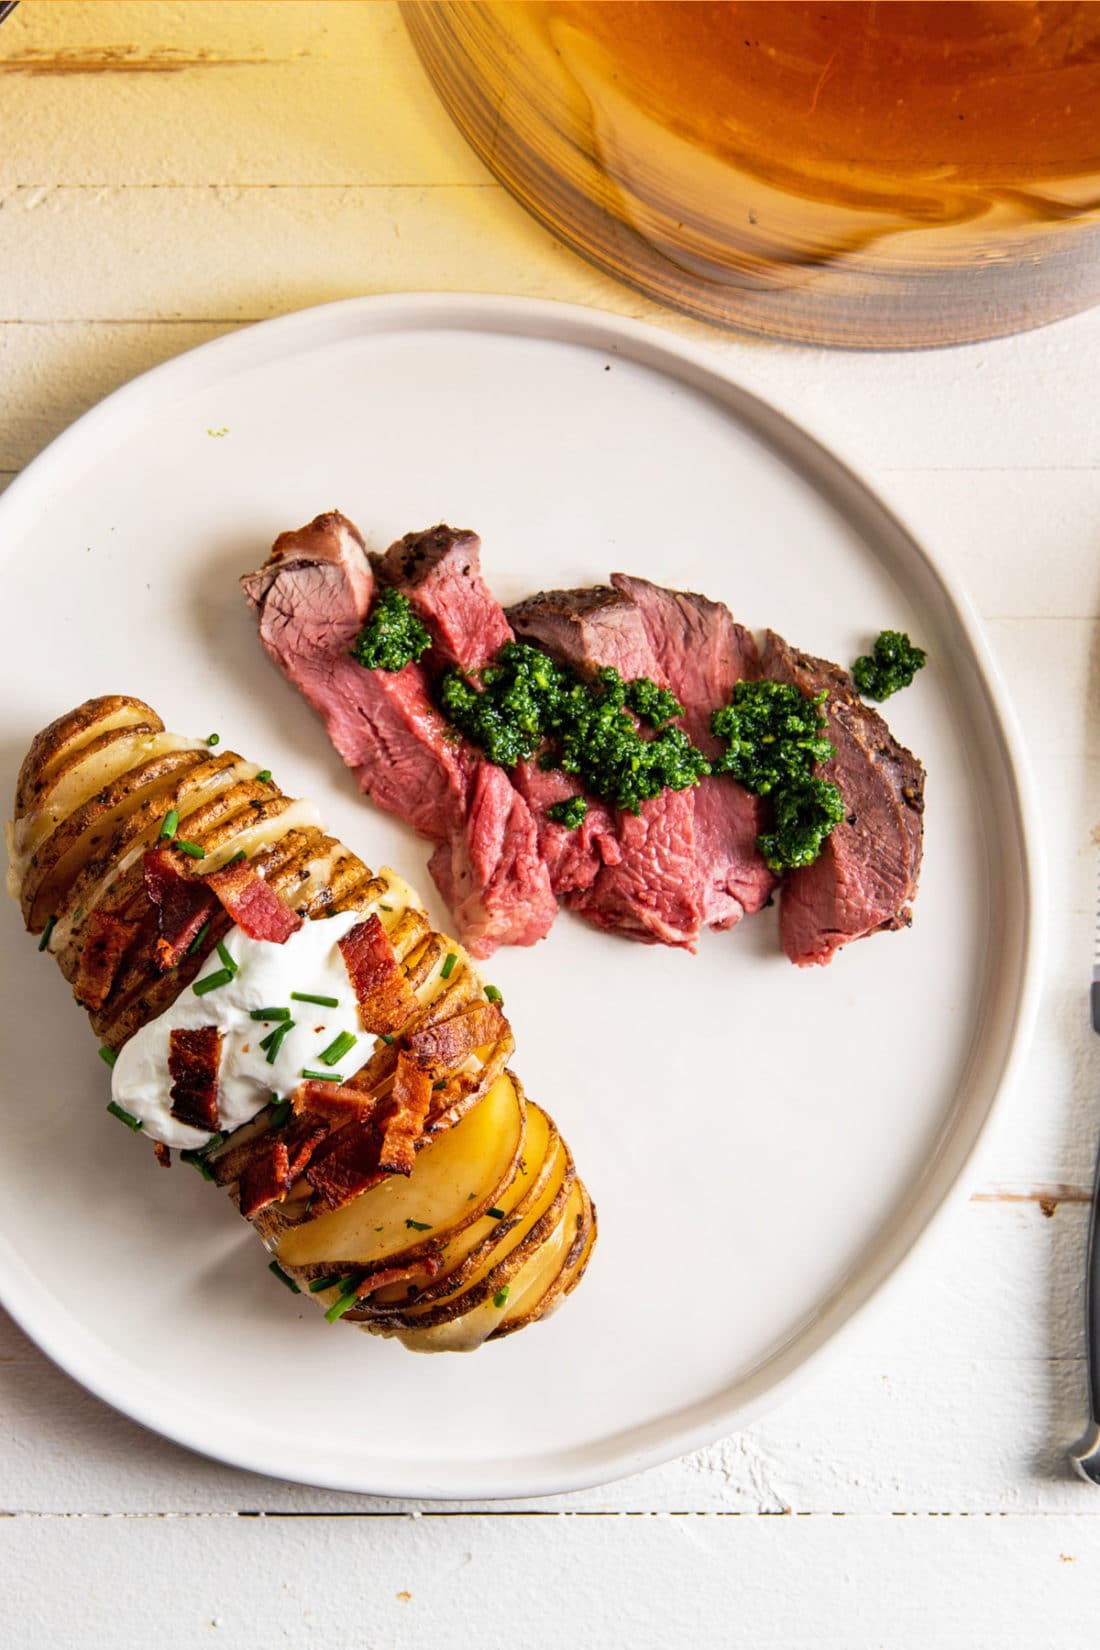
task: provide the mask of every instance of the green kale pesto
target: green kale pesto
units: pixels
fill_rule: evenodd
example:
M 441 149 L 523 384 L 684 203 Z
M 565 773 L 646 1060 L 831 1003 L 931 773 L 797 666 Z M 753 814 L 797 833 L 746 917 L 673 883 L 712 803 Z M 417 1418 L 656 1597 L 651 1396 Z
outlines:
M 479 675 L 479 686 L 453 668 L 444 677 L 439 698 L 446 718 L 495 763 L 509 768 L 540 751 L 540 765 L 573 773 L 588 791 L 624 811 L 639 814 L 642 803 L 669 788 L 680 790 L 697 783 L 711 768 L 705 757 L 670 720 L 682 714 L 682 708 L 672 695 L 644 677 L 626 684 L 614 668 L 601 669 L 590 683 L 531 644 L 511 641 Z M 653 737 L 643 738 L 635 717 L 653 726 Z
M 912 682 L 915 675 L 926 663 L 926 654 L 924 650 L 913 645 L 906 633 L 884 629 L 875 641 L 871 654 L 859 656 L 852 665 L 851 674 L 860 693 L 866 698 L 882 701 Z
M 431 639 L 426 629 L 414 613 L 408 598 L 395 589 L 387 587 L 381 591 L 366 623 L 354 642 L 351 651 L 353 657 L 366 668 L 397 672 L 431 646 Z
M 819 855 L 826 836 L 843 817 L 843 802 L 837 785 L 814 776 L 814 764 L 830 760 L 836 750 L 824 735 L 827 726 L 820 709 L 826 698 L 824 691 L 809 698 L 796 685 L 764 680 L 737 682 L 729 705 L 712 713 L 712 732 L 727 742 L 727 751 L 712 764 L 714 771 L 728 773 L 751 792 L 771 798 L 772 828 L 758 836 L 757 845 L 768 866 L 777 873 L 812 863 Z
M 587 802 L 582 796 L 575 796 L 551 805 L 546 809 L 547 817 L 571 830 L 578 828 L 586 817 L 588 806 Z

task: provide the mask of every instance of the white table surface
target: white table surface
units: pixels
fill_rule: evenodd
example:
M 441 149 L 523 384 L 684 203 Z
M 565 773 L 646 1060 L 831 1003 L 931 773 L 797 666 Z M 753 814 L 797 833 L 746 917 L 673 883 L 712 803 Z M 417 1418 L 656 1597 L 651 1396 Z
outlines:
M 1082 1285 L 1088 1190 L 1100 1114 L 1100 1065 L 1085 1018 L 1100 806 L 1097 626 L 1100 468 L 1096 373 L 1100 312 L 995 344 L 917 355 L 850 355 L 737 340 L 661 311 L 582 264 L 523 213 L 466 148 L 435 101 L 390 3 L 24 3 L 0 31 L 0 485 L 105 392 L 159 360 L 253 320 L 349 294 L 422 289 L 497 291 L 576 301 L 646 319 L 708 344 L 736 377 L 854 456 L 867 477 L 963 575 L 1009 682 L 1043 798 L 1050 872 L 1050 943 L 1039 1036 L 969 1193 L 807 1388 L 745 1434 L 624 1483 L 533 1504 L 432 1508 L 315 1491 L 227 1469 L 157 1439 L 85 1395 L 0 1315 L 0 1644 L 11 1649 L 290 1644 L 324 1647 L 504 1645 L 744 1646 L 823 1650 L 1095 1645 L 1100 1559 L 1100 1494 L 1068 1475 L 1064 1450 L 1081 1429 L 1085 1400 Z

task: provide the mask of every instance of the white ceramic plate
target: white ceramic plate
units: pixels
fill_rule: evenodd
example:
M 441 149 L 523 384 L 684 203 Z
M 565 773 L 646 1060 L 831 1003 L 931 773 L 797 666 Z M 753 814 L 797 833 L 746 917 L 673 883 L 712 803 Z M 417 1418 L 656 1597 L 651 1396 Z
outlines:
M 65 984 L 4 903 L 1 949 L 5 1122 L 0 1167 L 0 1295 L 27 1332 L 74 1377 L 129 1415 L 191 1447 L 269 1474 L 344 1489 L 429 1497 L 519 1496 L 579 1487 L 640 1468 L 723 1435 L 768 1403 L 891 1274 L 952 1188 L 1019 1053 L 1035 990 L 1038 899 L 1017 755 L 987 653 L 951 580 L 841 462 L 694 352 L 657 331 L 566 306 L 476 298 L 398 297 L 341 303 L 249 329 L 152 371 L 83 418 L 12 486 L 0 506 L 8 601 L 2 706 L 6 793 L 32 733 L 85 696 L 117 690 L 146 697 L 175 730 L 207 733 L 271 766 L 284 789 L 316 798 L 333 829 L 373 863 L 394 863 L 416 882 L 441 922 L 421 840 L 361 800 L 310 711 L 262 655 L 235 578 L 261 561 L 276 532 L 337 506 L 359 523 L 372 547 L 442 518 L 481 532 L 486 575 L 505 602 L 542 587 L 597 582 L 619 568 L 726 600 L 739 619 L 846 662 L 884 625 L 910 629 L 932 660 L 915 687 L 889 706 L 891 725 L 928 767 L 926 857 L 913 930 L 851 946 L 826 970 L 796 971 L 780 956 L 774 910 L 701 944 L 696 957 L 605 938 L 563 914 L 546 943 L 492 961 L 518 1037 L 516 1064 L 531 1094 L 556 1114 L 600 1209 L 602 1238 L 584 1285 L 548 1323 L 469 1357 L 420 1358 L 337 1325 L 280 1287 L 227 1200 L 182 1166 L 164 1175 L 148 1149 L 104 1114 L 108 1078 Z

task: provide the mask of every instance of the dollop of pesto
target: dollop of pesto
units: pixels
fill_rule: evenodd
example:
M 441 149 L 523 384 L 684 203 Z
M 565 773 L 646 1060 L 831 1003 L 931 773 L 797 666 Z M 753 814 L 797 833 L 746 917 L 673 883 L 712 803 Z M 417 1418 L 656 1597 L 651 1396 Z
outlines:
M 352 645 L 351 654 L 365 668 L 396 672 L 420 655 L 431 646 L 431 637 L 412 609 L 409 599 L 394 588 L 386 587 L 380 593 L 366 623 Z
M 445 674 L 440 691 L 440 705 L 450 722 L 500 766 L 510 767 L 540 751 L 540 765 L 573 773 L 588 791 L 624 811 L 639 814 L 642 804 L 669 788 L 679 790 L 694 784 L 711 770 L 707 759 L 671 721 L 683 713 L 674 696 L 645 677 L 626 683 L 614 668 L 605 668 L 590 682 L 529 643 L 507 643 L 475 681 L 452 669 Z M 643 737 L 637 721 L 646 721 L 654 730 L 652 737 Z
M 578 828 L 586 817 L 588 809 L 587 801 L 583 797 L 578 795 L 553 804 L 546 809 L 547 817 L 571 830 Z
M 862 697 L 882 701 L 913 682 L 915 674 L 926 664 L 926 654 L 924 650 L 912 644 L 907 633 L 884 629 L 874 643 L 872 653 L 857 657 L 851 668 L 851 675 Z
M 712 763 L 713 771 L 728 773 L 751 792 L 771 798 L 772 828 L 759 836 L 756 843 L 768 867 L 777 873 L 811 864 L 819 855 L 825 838 L 845 814 L 839 787 L 814 775 L 815 764 L 831 759 L 836 749 L 824 735 L 828 724 L 820 712 L 827 693 L 807 696 L 795 685 L 766 680 L 736 683 L 730 704 L 712 713 L 711 730 L 728 744 L 726 752 Z

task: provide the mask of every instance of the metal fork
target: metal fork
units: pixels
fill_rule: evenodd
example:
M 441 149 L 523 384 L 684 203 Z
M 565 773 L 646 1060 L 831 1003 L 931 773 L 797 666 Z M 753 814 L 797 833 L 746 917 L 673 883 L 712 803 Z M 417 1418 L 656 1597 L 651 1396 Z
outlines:
M 1086 1320 L 1090 1423 L 1086 1434 L 1070 1454 L 1071 1461 L 1079 1476 L 1100 1486 L 1100 1236 L 1097 1231 L 1100 1220 L 1100 1155 L 1098 1155 L 1090 1217 L 1086 1271 Z M 1091 1021 L 1094 1032 L 1100 1033 L 1100 890 L 1098 892 L 1090 998 Z

